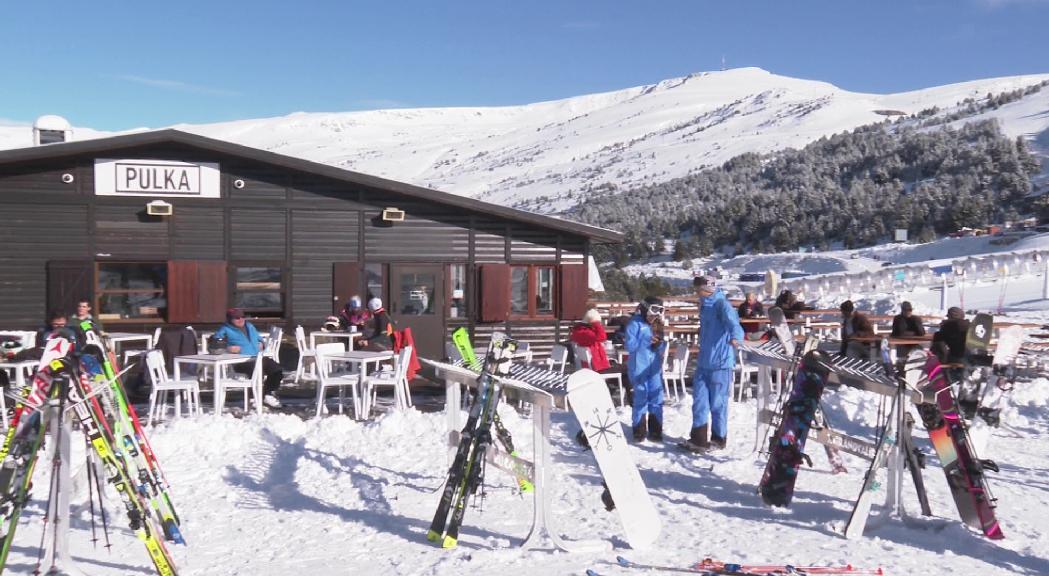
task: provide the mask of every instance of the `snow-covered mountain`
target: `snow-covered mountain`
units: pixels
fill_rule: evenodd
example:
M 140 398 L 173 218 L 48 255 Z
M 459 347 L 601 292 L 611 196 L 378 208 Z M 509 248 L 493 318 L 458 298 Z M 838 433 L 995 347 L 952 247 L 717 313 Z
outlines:
M 1049 80 L 1049 74 L 986 79 L 896 94 L 883 95 L 849 92 L 823 82 L 784 77 L 756 68 L 700 73 L 647 86 L 519 106 L 410 109 L 339 113 L 296 113 L 284 117 L 173 127 L 194 133 L 508 205 L 520 205 L 542 211 L 558 211 L 586 199 L 588 190 L 661 182 L 719 164 L 738 154 L 800 147 L 820 137 L 900 115 L 936 107 L 948 114 L 963 100 L 1015 90 Z M 977 117 L 997 117 L 1009 136 L 1024 136 L 1049 155 L 1049 92 L 1047 88 Z M 28 126 L 0 126 L 0 149 L 29 145 L 31 138 Z M 77 128 L 76 138 L 96 137 L 105 133 Z

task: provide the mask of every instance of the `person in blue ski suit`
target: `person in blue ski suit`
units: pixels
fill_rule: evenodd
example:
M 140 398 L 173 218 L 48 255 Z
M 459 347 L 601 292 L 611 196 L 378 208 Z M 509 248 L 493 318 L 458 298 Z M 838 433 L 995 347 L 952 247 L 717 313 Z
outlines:
M 700 325 L 699 352 L 693 382 L 693 420 L 689 439 L 682 443 L 683 448 L 695 452 L 725 448 L 727 440 L 727 422 L 728 400 L 732 384 L 736 350 L 743 338 L 743 332 L 736 311 L 728 301 L 722 290 L 716 288 L 714 279 L 704 276 L 694 278 L 693 285 L 700 299 Z
M 662 361 L 666 344 L 663 338 L 662 323 L 663 303 L 661 299 L 649 296 L 639 304 L 636 314 L 632 315 L 625 328 L 625 348 L 629 355 L 627 366 L 629 378 L 633 387 L 632 421 L 633 437 L 635 441 L 642 441 L 647 437 L 654 441 L 662 441 L 663 399 Z

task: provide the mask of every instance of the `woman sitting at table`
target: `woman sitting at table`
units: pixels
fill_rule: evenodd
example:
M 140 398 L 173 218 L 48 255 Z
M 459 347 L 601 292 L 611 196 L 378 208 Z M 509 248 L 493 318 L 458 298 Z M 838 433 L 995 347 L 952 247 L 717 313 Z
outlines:
M 213 338 L 217 339 L 224 338 L 227 343 L 227 349 L 230 353 L 256 356 L 259 352 L 259 345 L 262 341 L 262 337 L 252 323 L 247 321 L 242 310 L 238 308 L 230 308 L 226 313 L 226 323 L 215 332 Z M 272 408 L 278 408 L 282 405 L 276 395 L 283 378 L 283 371 L 279 364 L 265 356 L 262 360 L 262 368 L 264 373 L 263 392 L 263 403 Z M 235 371 L 250 377 L 254 369 L 254 362 L 243 362 L 233 366 Z
M 371 317 L 364 327 L 363 332 L 358 344 L 363 350 L 372 351 L 387 351 L 393 349 L 393 339 L 394 325 L 384 308 L 380 298 L 375 297 L 369 300 L 368 306 L 371 312 Z
M 372 315 L 368 310 L 363 307 L 360 295 L 353 295 L 340 312 L 338 318 L 341 329 L 347 331 L 362 331 Z

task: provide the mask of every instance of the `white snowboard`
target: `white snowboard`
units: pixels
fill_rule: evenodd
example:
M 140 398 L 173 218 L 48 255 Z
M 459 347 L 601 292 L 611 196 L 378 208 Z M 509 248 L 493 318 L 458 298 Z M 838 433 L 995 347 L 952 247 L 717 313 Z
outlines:
M 661 530 L 661 520 L 653 505 L 645 485 L 629 451 L 616 410 L 604 380 L 598 373 L 584 368 L 572 374 L 567 383 L 569 404 L 588 440 L 604 480 L 613 499 L 629 545 L 636 550 L 650 547 L 658 538 Z
M 1000 410 L 1005 403 L 1006 393 L 999 385 L 999 380 L 1006 377 L 1002 374 L 1009 366 L 1013 365 L 1022 345 L 1024 336 L 1023 329 L 1019 326 L 1011 326 L 999 330 L 999 337 L 994 351 L 993 362 L 993 369 L 986 372 L 987 381 L 983 383 L 983 390 L 979 405 L 992 410 Z M 971 422 L 969 433 L 974 452 L 981 457 L 987 457 L 987 446 L 994 429 L 979 415 L 975 415 Z

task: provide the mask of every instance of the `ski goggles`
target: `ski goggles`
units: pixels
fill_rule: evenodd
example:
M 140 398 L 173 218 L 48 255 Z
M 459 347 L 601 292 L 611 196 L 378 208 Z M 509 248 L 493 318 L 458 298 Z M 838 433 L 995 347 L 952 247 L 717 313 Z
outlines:
M 656 304 L 653 304 L 646 306 L 648 312 L 657 315 L 662 316 L 664 312 L 664 306 Z

